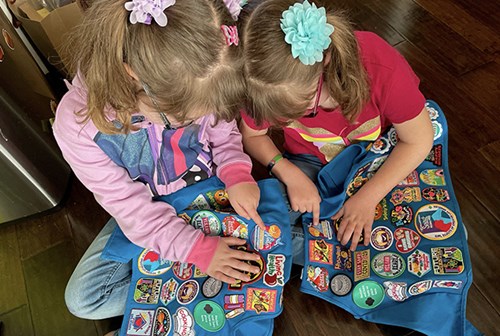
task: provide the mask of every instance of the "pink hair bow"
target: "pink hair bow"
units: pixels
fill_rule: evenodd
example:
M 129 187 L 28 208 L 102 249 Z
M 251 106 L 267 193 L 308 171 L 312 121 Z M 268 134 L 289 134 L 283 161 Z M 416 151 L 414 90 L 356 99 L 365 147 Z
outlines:
M 222 24 L 221 29 L 224 35 L 226 42 L 227 45 L 230 46 L 234 44 L 234 45 L 238 46 L 239 42 L 239 40 L 238 31 L 236 26 L 231 26 L 223 25 Z
M 126 10 L 131 12 L 129 19 L 130 23 L 135 24 L 138 22 L 149 25 L 151 24 L 153 18 L 159 26 L 164 27 L 166 26 L 168 21 L 167 17 L 164 12 L 165 9 L 175 4 L 175 0 L 133 0 L 125 3 Z

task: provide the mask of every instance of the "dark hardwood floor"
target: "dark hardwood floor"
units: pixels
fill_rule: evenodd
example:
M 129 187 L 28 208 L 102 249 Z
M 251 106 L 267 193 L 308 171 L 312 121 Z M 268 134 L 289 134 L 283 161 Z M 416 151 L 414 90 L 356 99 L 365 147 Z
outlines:
M 470 251 L 473 264 L 474 282 L 469 292 L 467 313 L 470 320 L 486 335 L 500 335 L 500 292 L 498 288 L 500 260 L 500 127 L 498 114 L 500 110 L 500 1 L 490 0 L 331 0 L 332 6 L 349 10 L 353 20 L 360 29 L 374 31 L 383 37 L 404 55 L 421 79 L 421 89 L 428 98 L 438 102 L 446 114 L 449 125 L 449 159 L 453 183 L 461 208 L 461 212 L 468 229 Z M 65 284 L 84 251 L 109 217 L 96 203 L 91 194 L 77 181 L 72 181 L 68 198 L 62 208 L 43 216 L 0 226 L 0 318 L 5 324 L 4 336 L 26 336 L 101 335 L 119 325 L 120 319 L 92 322 L 74 317 L 66 310 L 63 296 Z M 345 311 L 326 302 L 298 291 L 299 279 L 294 279 L 286 287 L 285 310 L 275 323 L 275 335 L 291 336 L 322 335 L 389 335 L 400 336 L 408 334 L 405 330 L 387 328 L 355 319 Z

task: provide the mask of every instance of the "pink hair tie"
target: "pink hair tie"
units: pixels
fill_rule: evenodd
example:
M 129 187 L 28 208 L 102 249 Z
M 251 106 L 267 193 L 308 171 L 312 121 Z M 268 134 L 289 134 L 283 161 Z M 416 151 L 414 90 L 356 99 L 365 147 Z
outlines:
M 226 43 L 229 46 L 234 45 L 238 46 L 239 42 L 239 40 L 238 31 L 236 26 L 231 26 L 223 25 L 222 24 L 221 29 L 224 35 Z
M 164 10 L 171 6 L 175 4 L 175 0 L 133 0 L 125 3 L 124 6 L 127 11 L 131 12 L 129 18 L 130 23 L 134 24 L 139 23 L 150 25 L 154 19 L 157 24 L 162 27 L 166 26 L 168 22 L 167 16 L 165 15 Z

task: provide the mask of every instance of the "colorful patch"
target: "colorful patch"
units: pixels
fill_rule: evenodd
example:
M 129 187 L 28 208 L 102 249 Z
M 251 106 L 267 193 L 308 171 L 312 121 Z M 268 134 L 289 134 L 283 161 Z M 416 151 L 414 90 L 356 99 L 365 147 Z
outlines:
M 435 109 L 433 107 L 429 107 L 428 104 L 429 103 L 426 103 L 426 107 L 429 114 L 430 119 L 432 120 L 436 120 L 439 116 L 439 112 Z
M 231 207 L 229 198 L 227 193 L 225 189 L 221 189 L 213 192 L 208 192 L 206 195 L 214 209 L 221 211 L 225 211 L 232 210 Z
M 134 291 L 134 301 L 141 304 L 157 304 L 159 299 L 162 281 L 161 279 L 156 279 L 142 278 L 137 281 Z
M 366 309 L 372 309 L 378 306 L 383 300 L 385 296 L 385 292 L 383 287 L 378 283 L 374 281 L 363 281 L 356 285 L 352 293 L 353 300 L 356 305 L 361 308 Z
M 390 201 L 394 206 L 402 204 L 404 202 L 408 203 L 415 202 L 419 202 L 422 200 L 420 190 L 420 188 L 416 187 L 407 187 L 403 189 L 394 189 L 391 195 Z
M 309 265 L 307 269 L 307 280 L 313 288 L 319 292 L 325 292 L 328 290 L 329 280 L 328 272 L 325 268 L 319 267 L 318 266 L 314 267 Z
M 384 220 L 388 220 L 388 211 L 387 202 L 385 198 L 378 203 L 375 209 L 375 214 L 374 218 L 375 222 L 377 220 L 383 219 Z
M 374 228 L 371 233 L 370 243 L 372 247 L 376 250 L 380 251 L 384 251 L 388 249 L 392 246 L 393 240 L 393 236 L 392 231 L 388 228 L 384 226 L 380 226 Z
M 200 278 L 207 277 L 207 274 L 201 271 L 201 269 L 200 269 L 196 266 L 194 266 L 194 270 L 193 277 L 196 278 Z
M 248 264 L 252 266 L 257 266 L 260 272 L 256 273 L 242 272 L 244 274 L 248 275 L 251 279 L 247 282 L 243 282 L 239 280 L 235 283 L 228 285 L 228 289 L 233 290 L 240 290 L 246 284 L 250 284 L 255 282 L 261 278 L 265 270 L 265 262 L 261 255 L 250 250 L 248 248 L 246 245 L 242 245 L 235 248 L 241 251 L 252 252 L 260 257 L 258 260 L 247 260 L 241 261 Z
M 344 274 L 338 274 L 334 276 L 333 276 L 330 283 L 330 289 L 334 295 L 339 296 L 344 296 L 348 294 L 351 290 L 353 285 L 352 281 L 349 276 L 348 276 Z
M 338 234 L 339 228 L 341 224 L 342 218 L 335 220 L 333 220 L 334 235 L 337 236 Z M 359 244 L 362 244 L 364 241 L 364 235 L 361 235 L 359 239 Z
M 219 219 L 212 211 L 203 210 L 198 212 L 193 216 L 191 220 L 191 224 L 197 229 L 201 229 L 206 235 L 214 236 L 218 236 L 222 231 L 222 227 L 221 223 Z
M 241 294 L 234 294 L 232 295 L 225 295 L 224 298 L 224 309 L 227 310 L 232 310 L 242 308 L 246 307 L 245 306 L 245 295 Z
M 200 302 L 196 305 L 193 313 L 195 321 L 201 328 L 210 332 L 214 332 L 218 331 L 223 328 L 226 320 L 225 314 L 223 309 L 216 302 L 205 300 Z
M 267 226 L 264 232 L 260 227 L 256 226 L 253 232 L 252 239 L 253 246 L 255 250 L 259 251 L 264 250 L 270 250 L 277 246 L 282 245 L 281 238 L 281 230 L 278 225 L 272 224 L 274 225 Z
M 407 284 L 403 282 L 399 282 L 385 281 L 383 284 L 385 288 L 385 292 L 387 295 L 389 297 L 395 301 L 400 302 L 404 301 L 408 298 L 407 289 Z
M 340 245 L 335 245 L 335 258 L 334 269 L 339 270 L 352 271 L 352 257 L 351 252 L 347 247 Z
M 368 178 L 365 178 L 361 176 L 355 176 L 351 182 L 349 184 L 347 188 L 346 193 L 349 196 L 353 196 L 368 180 Z
M 186 305 L 194 301 L 194 300 L 197 296 L 199 292 L 199 285 L 197 281 L 193 280 L 189 280 L 181 284 L 177 292 L 176 296 L 178 303 L 182 305 Z
M 450 198 L 447 190 L 439 188 L 433 187 L 429 187 L 422 190 L 422 194 L 423 198 L 430 202 L 445 202 L 450 200 Z
M 432 285 L 433 281 L 431 280 L 425 280 L 412 284 L 409 289 L 409 293 L 413 296 L 419 295 L 426 292 L 432 288 Z
M 463 281 L 445 280 L 435 280 L 433 284 L 433 288 L 440 288 L 455 289 L 457 290 L 461 288 L 463 284 Z
M 417 247 L 421 240 L 420 236 L 413 230 L 406 228 L 397 228 L 394 232 L 395 245 L 397 250 L 402 253 L 408 253 L 412 251 Z
M 191 221 L 191 217 L 186 213 L 180 213 L 182 214 L 178 214 L 178 217 L 182 219 L 187 223 L 185 224 L 189 224 Z
M 231 236 L 243 239 L 248 239 L 248 225 L 240 219 L 234 216 L 225 216 L 222 221 L 223 231 L 225 236 Z
M 436 140 L 440 138 L 442 136 L 443 132 L 443 128 L 441 124 L 437 121 L 436 120 L 432 120 L 432 125 L 434 132 L 434 140 Z
M 373 271 L 379 276 L 383 278 L 388 278 L 390 279 L 399 277 L 404 272 L 405 268 L 405 262 L 403 258 L 399 255 L 395 253 L 391 252 L 383 252 L 374 256 L 371 262 L 371 266 Z
M 333 246 L 334 245 L 326 243 L 324 240 L 309 240 L 309 261 L 314 262 L 326 264 L 332 264 Z
M 147 336 L 151 335 L 151 331 L 152 331 L 155 312 L 154 310 L 132 309 L 130 314 L 128 320 L 126 335 L 137 336 Z
M 395 128 L 391 127 L 387 133 L 387 136 L 392 146 L 395 146 L 399 140 Z
M 222 289 L 223 285 L 222 281 L 219 280 L 212 277 L 209 277 L 203 282 L 202 287 L 202 294 L 207 298 L 212 298 L 218 295 Z
M 156 310 L 156 311 L 154 319 L 154 325 L 153 336 L 167 336 L 169 333 L 171 329 L 172 325 L 172 321 L 170 313 L 166 308 L 160 307 Z
M 179 261 L 175 262 L 172 269 L 175 276 L 181 280 L 186 280 L 192 277 L 193 273 L 193 269 L 192 264 L 188 263 L 183 263 Z
M 404 205 L 396 205 L 391 211 L 391 223 L 395 225 L 396 227 L 400 227 L 405 226 L 411 224 L 413 217 L 413 210 L 410 206 Z
M 419 277 L 423 276 L 429 272 L 431 267 L 429 254 L 417 249 L 412 254 L 408 256 L 407 260 L 408 266 L 408 271 L 413 274 Z
M 171 278 L 167 280 L 166 280 L 163 285 L 161 290 L 160 297 L 161 302 L 166 306 L 167 305 L 171 302 L 175 300 L 175 298 L 178 286 L 178 282 L 175 279 Z
M 446 185 L 446 183 L 443 169 L 425 169 L 427 170 L 423 170 L 420 174 L 420 179 L 425 183 L 429 185 L 438 186 L 442 186 Z
M 321 220 L 319 224 L 317 225 L 313 225 L 313 223 L 308 223 L 308 231 L 313 237 L 320 238 L 324 238 L 329 240 L 333 238 L 333 233 L 332 224 L 330 220 Z
M 173 316 L 174 324 L 174 335 L 185 336 L 195 336 L 194 325 L 194 319 L 189 310 L 184 307 L 180 307 Z
M 421 207 L 417 212 L 415 216 L 415 226 L 418 232 L 424 237 L 430 240 L 443 240 L 452 236 L 456 231 L 458 224 L 455 214 L 445 206 L 438 204 L 428 204 Z
M 150 249 L 145 249 L 140 255 L 138 261 L 138 267 L 140 272 L 146 275 L 150 275 L 155 276 L 163 274 L 167 272 L 172 266 L 172 261 L 167 260 L 160 257 L 158 253 Z
M 431 248 L 431 252 L 433 265 L 434 274 L 438 275 L 442 275 L 459 274 L 463 272 L 464 268 L 463 259 L 461 250 L 455 247 L 437 247 L 435 248 Z
M 354 265 L 355 263 L 354 272 L 354 281 L 356 282 L 370 277 L 370 250 L 365 250 L 361 251 L 355 251 L 354 254 Z
M 258 314 L 263 313 L 270 313 L 275 312 L 277 291 L 268 289 L 256 288 L 247 288 L 247 297 L 245 310 L 250 311 L 254 311 Z
M 187 208 L 187 210 L 209 210 L 212 208 L 211 207 L 208 201 L 203 194 L 199 194 L 195 199 Z
M 368 172 L 373 173 L 377 172 L 378 170 L 382 165 L 385 161 L 387 159 L 388 155 L 384 155 L 386 156 L 381 156 L 374 159 L 371 164 L 368 170 Z
M 284 286 L 285 282 L 285 271 L 284 271 L 286 259 L 284 255 L 280 254 L 271 254 L 271 253 L 267 255 L 267 260 L 266 273 L 264 274 L 263 281 L 267 286 L 271 287 L 280 286 Z
M 232 310 L 225 314 L 226 319 L 231 319 L 236 317 L 244 313 L 245 312 L 244 308 L 238 308 L 233 310 Z
M 371 151 L 378 154 L 382 154 L 386 153 L 390 150 L 391 146 L 390 141 L 387 139 L 382 137 L 373 142 L 371 149 Z
M 419 184 L 419 176 L 417 171 L 415 170 L 414 170 L 403 180 L 397 185 L 401 187 L 410 186 L 418 186 Z
M 442 145 L 440 144 L 436 145 L 435 144 L 425 159 L 426 161 L 431 162 L 435 165 L 437 166 L 441 166 L 442 164 Z

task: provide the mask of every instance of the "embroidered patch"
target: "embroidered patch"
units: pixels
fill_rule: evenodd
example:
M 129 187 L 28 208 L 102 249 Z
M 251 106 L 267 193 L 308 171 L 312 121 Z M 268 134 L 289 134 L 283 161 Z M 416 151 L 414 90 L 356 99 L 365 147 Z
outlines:
M 174 335 L 180 335 L 193 336 L 195 335 L 194 326 L 194 319 L 189 310 L 184 307 L 180 307 L 173 316 L 174 324 Z
M 395 146 L 397 143 L 399 139 L 396 132 L 395 128 L 391 127 L 387 133 L 387 136 L 392 146 Z
M 182 305 L 186 305 L 194 301 L 197 296 L 198 296 L 199 290 L 199 285 L 197 281 L 193 280 L 188 280 L 183 283 L 180 286 L 177 292 L 176 296 L 178 303 Z
M 145 249 L 140 255 L 138 259 L 138 268 L 140 272 L 146 275 L 150 275 L 155 276 L 163 274 L 167 272 L 172 266 L 172 261 L 167 260 L 160 257 L 158 253 L 150 249 Z
M 388 155 L 384 155 L 376 158 L 373 160 L 368 170 L 368 172 L 373 173 L 377 172 L 378 170 L 385 161 L 387 159 Z
M 194 270 L 193 277 L 196 278 L 202 278 L 207 277 L 207 274 L 201 271 L 201 269 L 200 269 L 196 266 L 194 266 Z
M 343 274 L 336 274 L 336 275 L 332 277 L 330 284 L 330 289 L 334 295 L 339 296 L 343 296 L 347 295 L 351 291 L 353 284 L 351 279 L 347 275 Z
M 382 137 L 373 142 L 371 149 L 371 151 L 378 154 L 384 154 L 388 152 L 390 150 L 391 146 L 390 141 L 387 139 L 383 137 Z
M 463 259 L 461 250 L 455 247 L 438 247 L 434 248 L 431 248 L 432 261 L 433 265 L 434 274 L 439 275 L 459 274 L 463 272 L 464 268 Z
M 132 309 L 128 319 L 127 329 L 126 334 L 134 336 L 147 336 L 151 335 L 151 331 L 152 331 L 155 312 L 154 310 Z
M 383 300 L 385 296 L 385 292 L 383 287 L 378 283 L 374 281 L 363 281 L 356 285 L 352 293 L 353 300 L 356 305 L 361 308 L 366 309 L 372 309 L 378 306 Z
M 154 319 L 154 327 L 153 334 L 151 335 L 158 336 L 167 336 L 169 333 L 171 329 L 172 325 L 172 321 L 170 313 L 167 309 L 163 307 L 159 307 L 156 311 Z
M 439 117 L 439 113 L 435 108 L 431 107 L 429 107 L 428 103 L 426 103 L 426 107 L 429 114 L 429 116 L 431 120 L 435 120 Z
M 440 144 L 436 145 L 434 145 L 429 153 L 425 159 L 426 161 L 431 162 L 435 165 L 438 166 L 442 166 L 442 145 Z
M 455 214 L 445 206 L 438 204 L 428 204 L 421 207 L 417 212 L 415 216 L 415 226 L 418 232 L 424 237 L 430 240 L 443 240 L 452 236 L 456 231 L 458 224 Z
M 207 298 L 212 298 L 218 295 L 222 289 L 223 285 L 222 281 L 219 280 L 212 277 L 209 277 L 203 282 L 202 287 L 202 294 Z
M 433 284 L 433 288 L 438 288 L 457 289 L 457 290 L 460 289 L 462 287 L 463 283 L 462 281 L 448 280 L 435 280 Z
M 240 219 L 234 216 L 225 216 L 222 221 L 223 231 L 225 236 L 231 236 L 243 239 L 248 239 L 248 225 Z
M 387 202 L 385 198 L 378 203 L 375 209 L 375 213 L 374 220 L 378 220 L 382 219 L 384 220 L 388 220 L 388 211 Z
M 393 236 L 392 231 L 388 228 L 384 226 L 378 226 L 373 229 L 371 233 L 371 237 L 370 242 L 371 246 L 376 250 L 380 251 L 384 251 L 388 249 L 392 246 L 393 240 Z
M 271 287 L 280 286 L 284 286 L 285 282 L 285 273 L 284 268 L 286 259 L 284 255 L 280 254 L 271 254 L 271 253 L 267 255 L 267 269 L 265 275 L 264 273 L 263 281 L 267 286 Z
M 432 285 L 433 281 L 431 280 L 425 280 L 412 284 L 409 289 L 409 293 L 413 296 L 419 295 L 426 292 L 432 288 Z
M 240 290 L 246 284 L 250 284 L 255 282 L 261 278 L 265 270 L 265 262 L 261 255 L 255 252 L 250 250 L 247 246 L 244 245 L 236 247 L 237 250 L 248 252 L 251 252 L 261 257 L 257 260 L 247 260 L 241 261 L 248 264 L 252 266 L 256 266 L 259 270 L 258 273 L 251 273 L 245 271 L 241 273 L 248 275 L 251 279 L 247 282 L 243 282 L 239 280 L 235 283 L 228 285 L 228 289 L 233 290 Z
M 248 288 L 247 290 L 246 311 L 254 311 L 258 314 L 263 313 L 270 313 L 275 312 L 277 291 L 276 290 L 256 288 Z
M 333 233 L 332 224 L 330 220 L 321 220 L 319 224 L 317 225 L 313 225 L 313 223 L 308 223 L 308 231 L 313 237 L 320 238 L 324 238 L 329 240 L 333 238 Z
M 395 245 L 397 250 L 402 253 L 408 253 L 412 251 L 417 247 L 421 240 L 420 236 L 414 231 L 410 229 L 406 228 L 397 228 L 394 232 Z
M 174 279 L 173 278 L 166 280 L 162 287 L 160 295 L 160 299 L 162 303 L 166 306 L 167 305 L 171 302 L 175 300 L 175 298 L 178 286 L 178 282 Z
M 399 302 L 405 301 L 408 297 L 407 290 L 407 284 L 403 282 L 399 282 L 385 281 L 383 284 L 385 288 L 385 292 L 387 296 L 391 298 L 393 300 Z
M 312 287 L 317 291 L 320 292 L 326 292 L 328 289 L 329 281 L 329 277 L 328 272 L 325 268 L 319 267 L 314 267 L 309 265 L 307 269 L 307 280 Z
M 202 328 L 210 332 L 216 332 L 220 330 L 224 327 L 226 319 L 223 309 L 216 302 L 205 300 L 200 302 L 195 306 L 193 315 L 196 323 Z
M 234 294 L 232 295 L 225 295 L 224 298 L 224 309 L 229 310 L 231 310 L 245 307 L 245 295 L 243 294 Z
M 326 264 L 332 264 L 333 246 L 334 245 L 326 243 L 324 240 L 309 240 L 309 261 L 314 262 Z
M 162 279 L 156 279 L 142 278 L 137 281 L 134 291 L 134 301 L 141 304 L 157 304 L 159 299 L 162 282 Z
M 394 189 L 391 195 L 390 201 L 394 206 L 402 204 L 404 202 L 408 203 L 415 202 L 419 202 L 422 200 L 421 197 L 420 188 L 416 187 L 407 187 L 403 189 Z
M 445 202 L 450 200 L 450 198 L 447 190 L 439 188 L 433 187 L 429 187 L 422 190 L 422 194 L 423 198 L 430 202 Z
M 438 186 L 442 186 L 446 185 L 446 183 L 443 169 L 425 169 L 427 170 L 423 170 L 420 174 L 420 179 L 425 183 L 429 185 Z
M 388 278 L 390 279 L 399 277 L 404 272 L 405 268 L 405 262 L 403 258 L 399 255 L 395 253 L 389 252 L 383 252 L 374 256 L 371 262 L 371 266 L 373 271 L 379 276 L 383 278 Z
M 362 251 L 355 251 L 354 254 L 354 281 L 356 282 L 370 277 L 370 250 L 364 250 Z
M 440 139 L 439 138 L 442 136 L 443 132 L 443 128 L 441 124 L 436 120 L 432 120 L 432 125 L 434 132 L 434 140 Z
M 275 247 L 283 244 L 281 241 L 281 230 L 278 225 L 272 224 L 274 225 L 266 226 L 266 230 L 262 230 L 260 227 L 256 226 L 253 232 L 252 239 L 253 246 L 255 250 L 259 251 L 264 250 L 264 251 L 273 249 Z
M 352 257 L 351 252 L 347 247 L 340 245 L 335 245 L 335 258 L 334 269 L 339 270 L 352 271 Z
M 206 235 L 213 236 L 219 236 L 222 231 L 222 225 L 218 217 L 212 211 L 202 210 L 193 215 L 191 220 L 191 224 L 197 229 L 201 229 Z
M 391 211 L 391 223 L 395 225 L 397 227 L 407 226 L 407 225 L 411 224 L 413 217 L 413 210 L 410 206 L 404 205 L 397 205 Z
M 419 277 L 423 276 L 429 272 L 431 267 L 429 254 L 417 249 L 412 254 L 408 256 L 407 260 L 408 264 L 408 271 L 413 274 Z
M 188 263 L 183 263 L 178 261 L 173 264 L 173 268 L 172 269 L 175 276 L 181 280 L 186 280 L 192 277 L 193 273 L 193 271 L 192 264 Z
M 419 176 L 417 171 L 415 170 L 409 174 L 405 179 L 398 183 L 398 186 L 402 187 L 409 186 L 418 186 L 419 184 Z

